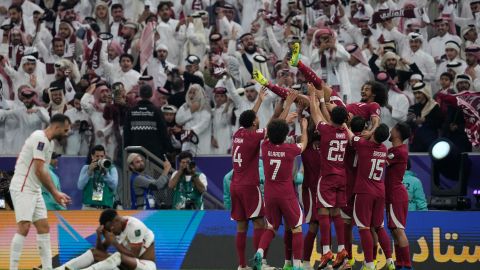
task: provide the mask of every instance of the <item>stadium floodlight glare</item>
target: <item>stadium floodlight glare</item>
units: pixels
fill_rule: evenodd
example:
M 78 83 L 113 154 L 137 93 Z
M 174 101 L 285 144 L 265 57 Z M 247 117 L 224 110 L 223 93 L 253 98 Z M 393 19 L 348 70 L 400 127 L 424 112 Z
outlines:
M 449 140 L 445 138 L 440 138 L 433 143 L 430 149 L 429 154 L 431 158 L 431 194 L 430 207 L 438 209 L 456 209 L 461 210 L 471 208 L 471 202 L 466 196 L 468 178 L 471 166 L 471 162 L 467 153 L 461 153 L 455 145 Z
M 437 160 L 440 160 L 446 157 L 450 153 L 451 149 L 450 145 L 448 142 L 444 141 L 440 141 L 433 145 L 431 153 L 432 157 Z

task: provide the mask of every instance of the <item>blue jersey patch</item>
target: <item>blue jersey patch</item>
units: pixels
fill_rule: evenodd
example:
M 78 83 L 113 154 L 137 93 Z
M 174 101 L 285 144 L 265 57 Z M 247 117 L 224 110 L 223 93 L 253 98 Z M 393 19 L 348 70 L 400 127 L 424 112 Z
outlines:
M 44 142 L 39 142 L 37 146 L 37 150 L 42 151 L 43 151 L 45 144 Z

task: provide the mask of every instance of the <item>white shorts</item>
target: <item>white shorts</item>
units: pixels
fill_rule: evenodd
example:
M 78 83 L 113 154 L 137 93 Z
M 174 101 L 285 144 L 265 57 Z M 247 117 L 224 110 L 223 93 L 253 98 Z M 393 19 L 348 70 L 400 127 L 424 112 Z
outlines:
M 47 211 L 45 203 L 43 197 L 41 193 L 31 193 L 15 191 L 11 190 L 10 192 L 12 199 L 17 223 L 21 221 L 26 221 L 35 222 L 39 220 L 47 218 Z
M 157 270 L 155 262 L 148 260 L 144 260 L 136 259 L 137 265 L 136 269 L 134 270 Z

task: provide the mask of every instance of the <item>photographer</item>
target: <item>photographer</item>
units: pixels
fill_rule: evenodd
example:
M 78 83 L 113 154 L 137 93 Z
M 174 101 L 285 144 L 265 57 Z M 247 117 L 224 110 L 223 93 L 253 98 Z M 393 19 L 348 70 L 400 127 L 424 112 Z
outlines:
M 190 152 L 185 151 L 180 153 L 177 157 L 179 164 L 179 169 L 173 173 L 168 184 L 169 188 L 174 190 L 173 201 L 173 209 L 194 209 L 203 210 L 203 194 L 207 189 L 207 179 L 205 175 L 197 170 L 196 165 L 192 160 L 193 156 Z
M 140 154 L 134 153 L 128 154 L 127 163 L 132 173 L 130 177 L 130 188 L 132 205 L 130 209 L 154 209 L 156 205 L 163 209 L 172 202 L 162 201 L 155 201 L 155 198 L 151 192 L 161 192 L 165 191 L 170 177 L 170 171 L 172 167 L 167 158 L 163 162 L 163 170 L 160 176 L 156 179 L 146 174 L 145 169 L 145 160 Z
M 77 185 L 78 189 L 83 190 L 83 197 L 82 201 L 83 205 L 82 210 L 92 210 L 112 208 L 113 207 L 115 191 L 118 183 L 118 174 L 116 169 L 110 160 L 106 158 L 105 149 L 102 145 L 97 145 L 93 147 L 90 155 L 87 160 L 87 164 L 82 167 Z

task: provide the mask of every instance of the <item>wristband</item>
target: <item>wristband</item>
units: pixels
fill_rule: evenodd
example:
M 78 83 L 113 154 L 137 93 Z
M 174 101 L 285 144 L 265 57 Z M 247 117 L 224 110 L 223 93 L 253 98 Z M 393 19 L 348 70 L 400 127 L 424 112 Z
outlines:
M 325 98 L 320 98 L 320 102 L 323 103 L 325 103 Z

